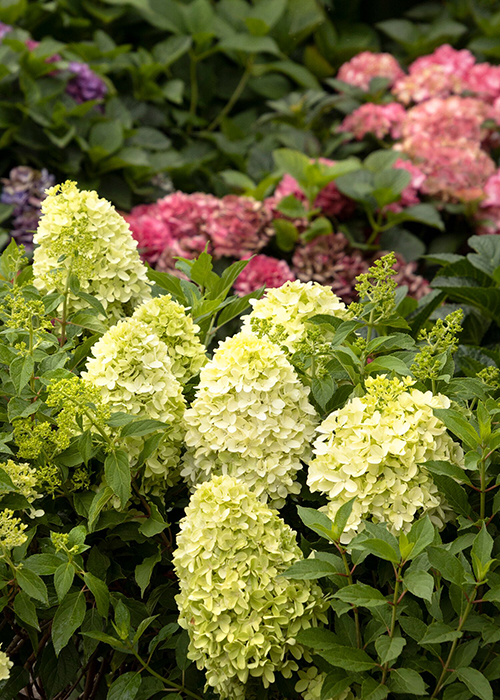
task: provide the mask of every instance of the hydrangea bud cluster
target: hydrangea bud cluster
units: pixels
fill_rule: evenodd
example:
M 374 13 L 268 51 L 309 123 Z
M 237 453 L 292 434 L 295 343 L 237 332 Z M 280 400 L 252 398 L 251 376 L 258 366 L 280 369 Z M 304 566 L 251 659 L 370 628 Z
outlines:
M 274 343 L 243 331 L 220 344 L 212 359 L 201 371 L 200 382 L 194 402 L 185 414 L 187 429 L 185 441 L 188 449 L 182 474 L 193 485 L 209 479 L 212 474 L 229 474 L 244 481 L 260 499 L 269 501 L 276 507 L 283 506 L 288 493 L 298 493 L 301 489 L 295 481 L 302 460 L 309 455 L 309 443 L 314 433 L 315 412 L 308 400 L 309 390 L 300 383 L 296 373 L 283 352 Z
M 166 294 L 160 297 L 150 300 L 137 308 L 132 317 L 148 326 L 167 347 L 171 363 L 171 371 L 179 382 L 184 385 L 193 377 L 197 375 L 206 361 L 206 351 L 198 336 L 199 328 L 185 310 L 183 306 L 173 300 L 170 295 Z
M 143 489 L 160 494 L 177 479 L 179 458 L 184 432 L 184 417 L 185 403 L 181 385 L 174 375 L 168 346 L 144 323 L 134 318 L 121 321 L 104 334 L 92 349 L 92 355 L 82 376 L 88 382 L 99 389 L 103 403 L 114 411 L 126 412 L 137 417 L 159 420 L 168 425 L 168 429 L 158 447 L 144 462 Z M 126 441 L 132 465 L 136 463 L 144 442 L 141 437 L 128 437 Z
M 0 650 L 0 682 L 8 679 L 10 675 L 10 670 L 13 666 L 13 662 L 9 658 L 6 653 Z
M 140 260 L 137 250 L 137 244 L 133 239 L 128 225 L 109 202 L 101 198 L 94 191 L 79 191 L 75 183 L 69 182 L 49 189 L 47 197 L 42 204 L 42 217 L 33 241 L 39 246 L 35 249 L 33 268 L 35 286 L 43 293 L 64 292 L 70 274 L 76 276 L 82 290 L 95 296 L 102 304 L 110 317 L 117 319 L 124 316 L 138 304 L 149 298 L 149 285 L 145 267 Z M 68 308 L 71 312 L 84 307 L 86 303 L 70 292 Z
M 188 657 L 206 672 L 207 686 L 214 687 L 222 699 L 242 700 L 246 697 L 245 686 L 257 681 L 261 688 L 274 683 L 276 671 L 288 677 L 298 668 L 296 660 L 307 654 L 295 640 L 300 630 L 326 622 L 325 612 L 327 605 L 317 584 L 306 581 L 292 581 L 279 576 L 293 563 L 303 558 L 294 531 L 240 481 L 226 475 L 217 477 L 197 488 L 181 522 L 173 561 L 180 585 L 180 593 L 176 598 L 180 613 L 179 624 L 188 630 L 190 639 Z
M 250 303 L 253 308 L 251 313 L 243 318 L 243 330 L 250 331 L 261 337 L 267 338 L 284 348 L 288 353 L 293 354 L 299 349 L 301 344 L 306 338 L 308 331 L 306 322 L 312 317 L 319 314 L 328 314 L 343 319 L 351 318 L 344 303 L 334 294 L 332 290 L 314 282 L 303 283 L 297 280 L 286 283 L 278 289 L 271 289 L 259 300 L 251 299 Z
M 389 380 L 385 375 L 366 379 L 366 395 L 349 400 L 344 407 L 330 414 L 318 428 L 319 436 L 314 444 L 315 458 L 310 462 L 307 482 L 312 491 L 318 491 L 327 495 L 330 503 L 324 508 L 332 519 L 342 504 L 356 497 L 343 537 L 347 542 L 361 529 L 363 519 L 370 518 L 375 522 L 385 522 L 392 532 L 407 531 L 417 515 L 428 512 L 436 524 L 442 525 L 445 517 L 445 504 L 424 464 L 432 460 L 445 460 L 462 466 L 463 454 L 458 444 L 447 434 L 445 425 L 433 414 L 433 408 L 448 408 L 450 404 L 448 397 L 410 388 L 414 382 L 410 378 Z
M 431 330 L 421 329 L 418 335 L 418 339 L 422 344 L 420 351 L 416 356 L 411 368 L 412 373 L 415 378 L 422 381 L 438 379 L 443 365 L 443 354 L 449 351 L 454 354 L 458 347 L 458 336 L 462 329 L 462 322 L 464 315 L 463 309 L 458 309 L 441 319 L 437 319 Z

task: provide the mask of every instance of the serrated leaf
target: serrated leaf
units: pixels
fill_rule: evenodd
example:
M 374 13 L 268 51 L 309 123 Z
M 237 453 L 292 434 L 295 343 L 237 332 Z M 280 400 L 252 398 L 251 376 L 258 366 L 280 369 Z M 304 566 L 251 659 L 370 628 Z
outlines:
M 135 569 L 135 579 L 141 591 L 141 597 L 143 597 L 146 589 L 149 584 L 153 570 L 156 564 L 161 561 L 161 553 L 159 549 L 155 554 L 144 559 L 141 564 L 138 564 Z
M 16 580 L 19 585 L 30 597 L 40 601 L 40 602 L 48 604 L 48 600 L 47 589 L 42 579 L 34 572 L 26 568 L 21 568 L 16 571 Z
M 431 574 L 424 571 L 408 571 L 404 577 L 404 582 L 407 589 L 415 596 L 431 601 L 434 587 L 434 580 Z
M 108 691 L 106 700 L 134 700 L 139 690 L 141 683 L 141 675 L 137 672 L 126 672 L 118 677 L 111 685 Z
M 54 584 L 60 604 L 70 589 L 74 579 L 75 572 L 75 568 L 73 564 L 69 562 L 65 562 L 58 567 L 54 575 Z
M 319 651 L 319 655 L 332 665 L 338 667 L 342 668 L 347 671 L 361 672 L 370 670 L 376 666 L 376 662 L 365 652 L 361 649 L 357 649 L 337 644 L 325 650 Z
M 106 481 L 113 492 L 120 500 L 121 506 L 124 508 L 131 495 L 131 470 L 128 455 L 122 450 L 117 450 L 107 455 L 105 460 L 104 467 Z
M 35 606 L 29 596 L 24 591 L 20 591 L 16 596 L 14 600 L 14 611 L 16 615 L 21 621 L 39 631 L 40 631 L 37 614 Z
M 398 658 L 406 644 L 406 640 L 402 637 L 390 637 L 386 635 L 383 635 L 376 640 L 375 645 L 376 650 L 381 660 L 381 664 L 391 663 Z
M 493 692 L 489 681 L 479 670 L 471 668 L 460 668 L 455 670 L 458 677 L 468 688 L 473 694 L 484 700 L 493 700 Z
M 406 668 L 398 668 L 396 669 L 392 669 L 390 675 L 390 689 L 396 693 L 406 693 L 414 695 L 426 695 L 426 689 L 425 684 L 419 673 L 412 669 Z
M 337 572 L 336 568 L 330 563 L 316 559 L 307 559 L 296 562 L 290 566 L 282 575 L 286 578 L 301 580 L 313 580 L 328 576 L 335 575 Z

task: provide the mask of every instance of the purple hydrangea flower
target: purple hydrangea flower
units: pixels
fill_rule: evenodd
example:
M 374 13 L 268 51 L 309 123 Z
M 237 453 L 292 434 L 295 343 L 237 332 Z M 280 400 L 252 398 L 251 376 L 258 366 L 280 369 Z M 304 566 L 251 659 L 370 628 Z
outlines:
M 45 198 L 45 190 L 55 184 L 55 177 L 45 169 L 39 171 L 27 166 L 18 166 L 10 171 L 8 178 L 3 178 L 2 182 L 4 186 L 0 198 L 0 202 L 5 204 L 14 205 L 13 218 L 11 234 L 18 244 L 22 244 L 30 251 L 33 247 L 33 234 L 37 227 L 40 216 L 41 203 Z
M 0 22 L 0 41 L 10 32 L 12 31 L 13 27 L 2 22 Z
M 107 86 L 100 76 L 90 69 L 88 65 L 84 63 L 74 62 L 69 63 L 69 70 L 75 75 L 69 81 L 66 87 L 66 93 L 72 97 L 78 104 L 91 100 L 101 100 L 107 95 Z

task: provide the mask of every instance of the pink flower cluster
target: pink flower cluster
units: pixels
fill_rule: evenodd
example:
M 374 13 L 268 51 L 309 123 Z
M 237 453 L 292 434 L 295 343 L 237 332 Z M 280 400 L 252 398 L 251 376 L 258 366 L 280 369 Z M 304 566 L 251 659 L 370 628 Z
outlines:
M 486 234 L 500 234 L 500 170 L 497 170 L 487 181 L 484 187 L 484 191 L 486 196 L 482 202 L 476 216 L 478 227 L 477 232 L 479 235 Z
M 374 53 L 369 51 L 365 51 L 358 54 L 349 61 L 343 64 L 338 72 L 337 78 L 346 83 L 360 88 L 366 91 L 369 87 L 370 81 L 374 78 L 385 78 L 390 81 L 390 85 L 393 85 L 396 81 L 404 76 L 404 72 L 396 60 L 391 54 L 385 53 Z
M 401 128 L 406 116 L 406 111 L 402 105 L 396 102 L 381 105 L 372 103 L 367 103 L 358 108 L 350 115 L 345 118 L 338 130 L 342 132 L 351 132 L 357 140 L 362 140 L 369 133 L 374 134 L 379 140 L 389 135 L 392 140 L 398 140 L 402 136 Z
M 382 104 L 365 103 L 344 119 L 338 130 L 352 133 L 355 139 L 360 140 L 370 133 L 379 139 L 390 138 L 395 149 L 406 154 L 425 176 L 416 189 L 441 201 L 464 202 L 480 202 L 485 196 L 485 184 L 495 171 L 495 165 L 490 155 L 491 148 L 498 146 L 499 136 L 492 124 L 500 124 L 500 67 L 485 63 L 478 63 L 469 50 L 456 50 L 447 44 L 437 48 L 431 55 L 419 57 L 410 65 L 408 75 L 401 73 L 393 80 L 392 95 L 399 101 Z M 354 85 L 366 87 L 373 75 L 373 66 L 386 63 L 386 54 L 370 54 L 365 52 L 341 67 L 338 76 Z
M 366 272 L 375 259 L 384 253 L 380 253 L 373 257 L 364 257 L 360 250 L 351 250 L 347 240 L 341 232 L 325 236 L 321 236 L 308 243 L 299 245 L 295 250 L 292 261 L 292 270 L 301 281 L 307 281 L 311 280 L 330 286 L 336 294 L 342 298 L 346 303 L 356 300 L 355 280 L 358 275 Z M 416 274 L 417 266 L 415 262 L 408 263 L 398 254 L 394 269 L 398 271 L 395 279 L 399 285 L 406 285 L 410 296 L 419 299 L 427 294 L 430 290 L 429 283 L 422 277 Z
M 244 270 L 241 272 L 234 285 L 234 290 L 239 296 L 243 296 L 252 292 L 261 287 L 270 288 L 281 287 L 285 282 L 295 280 L 296 277 L 285 260 L 280 260 L 276 258 L 265 255 L 255 255 L 250 261 Z

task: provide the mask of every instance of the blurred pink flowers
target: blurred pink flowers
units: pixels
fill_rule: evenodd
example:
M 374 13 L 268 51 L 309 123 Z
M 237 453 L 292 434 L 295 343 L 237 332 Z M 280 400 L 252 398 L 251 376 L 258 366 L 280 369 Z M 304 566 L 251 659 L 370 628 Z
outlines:
M 273 288 L 282 286 L 285 282 L 295 280 L 296 278 L 286 261 L 277 259 L 266 255 L 257 255 L 251 259 L 245 269 L 241 272 L 234 285 L 234 290 L 239 296 L 243 296 L 252 292 L 261 287 Z
M 396 102 L 382 105 L 367 103 L 358 108 L 344 119 L 338 130 L 340 132 L 352 132 L 354 136 L 357 140 L 362 140 L 366 134 L 370 133 L 381 139 L 388 135 L 394 140 L 401 138 L 401 127 L 406 115 L 406 111 L 402 105 Z
M 371 79 L 376 78 L 385 78 L 389 80 L 391 85 L 398 79 L 403 77 L 404 73 L 398 62 L 391 54 L 385 53 L 374 53 L 369 51 L 365 51 L 358 54 L 349 61 L 343 64 L 338 72 L 337 78 L 342 81 L 349 84 L 360 88 L 364 90 L 368 90 Z

